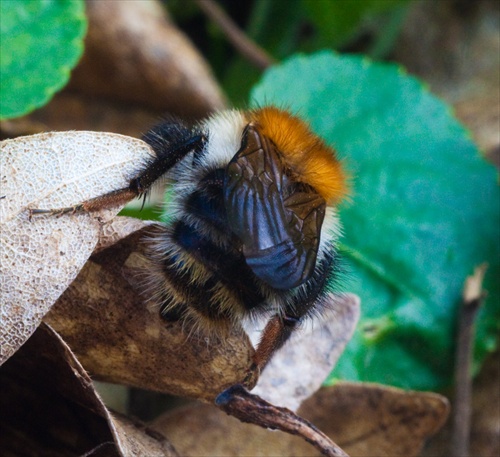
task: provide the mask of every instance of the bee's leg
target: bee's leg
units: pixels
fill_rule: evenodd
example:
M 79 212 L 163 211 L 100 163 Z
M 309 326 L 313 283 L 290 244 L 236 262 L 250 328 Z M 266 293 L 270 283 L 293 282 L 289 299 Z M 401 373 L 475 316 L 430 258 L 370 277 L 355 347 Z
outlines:
M 93 212 L 102 209 L 115 207 L 124 204 L 137 197 L 137 194 L 128 188 L 117 190 L 109 193 L 83 202 L 74 206 L 54 209 L 29 209 L 30 218 L 35 215 L 46 214 L 58 216 L 69 213 L 73 214 L 83 212 Z
M 289 338 L 294 330 L 300 322 L 300 318 L 285 314 L 284 316 L 276 315 L 270 319 L 262 333 L 262 335 L 253 357 L 253 363 L 247 378 L 244 383 L 250 385 L 252 379 L 262 371 L 270 360 L 276 351 L 280 349 Z
M 227 414 L 234 416 L 244 423 L 251 423 L 267 429 L 278 430 L 301 437 L 314 446 L 325 456 L 334 457 L 350 457 L 327 436 L 312 424 L 285 407 L 277 407 L 256 395 L 248 392 L 242 385 L 238 384 L 230 387 L 217 396 L 215 402 L 216 406 Z
M 272 317 L 267 324 L 262 333 L 261 339 L 254 354 L 253 375 L 249 373 L 247 379 L 251 380 L 255 376 L 255 372 L 260 373 L 265 367 L 276 351 L 280 349 L 304 318 L 307 318 L 316 307 L 321 306 L 327 285 L 332 279 L 335 272 L 334 267 L 335 253 L 331 253 L 323 258 L 320 262 L 319 265 L 306 287 L 307 298 L 302 298 L 298 296 L 294 299 L 287 301 L 280 314 Z
M 158 145 L 154 148 L 157 155 L 136 177 L 131 180 L 129 186 L 88 200 L 73 206 L 69 207 L 53 209 L 30 209 L 30 217 L 41 214 L 60 215 L 68 213 L 91 212 L 114 207 L 122 205 L 139 196 L 145 195 L 155 182 L 190 152 L 198 150 L 202 148 L 206 140 L 204 136 L 200 135 L 194 135 L 178 144 L 167 150 L 160 150 Z
M 255 383 L 255 379 L 258 374 L 266 365 L 275 353 L 287 340 L 300 322 L 301 317 L 306 315 L 307 308 L 303 308 L 301 313 L 296 312 L 284 315 L 276 315 L 270 319 L 263 332 L 261 340 L 256 350 L 252 369 L 243 383 L 231 386 L 219 394 L 215 399 L 215 403 L 218 408 L 246 423 L 252 423 L 268 429 L 279 430 L 301 437 L 314 446 L 324 455 L 332 457 L 348 457 L 348 455 L 327 436 L 306 420 L 298 416 L 289 409 L 275 406 L 249 391 Z

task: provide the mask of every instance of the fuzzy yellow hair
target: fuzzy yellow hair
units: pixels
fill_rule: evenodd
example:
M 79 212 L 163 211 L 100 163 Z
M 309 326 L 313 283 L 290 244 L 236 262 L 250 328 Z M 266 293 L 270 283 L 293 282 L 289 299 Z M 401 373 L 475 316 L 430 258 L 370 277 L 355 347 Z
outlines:
M 287 112 L 274 107 L 264 107 L 250 112 L 250 121 L 260 128 L 261 133 L 271 140 L 276 146 L 282 155 L 285 162 L 296 175 L 299 180 L 310 185 L 329 203 L 338 203 L 347 193 L 347 179 L 340 162 L 337 158 L 334 150 L 325 144 L 318 136 L 314 134 L 305 122 Z

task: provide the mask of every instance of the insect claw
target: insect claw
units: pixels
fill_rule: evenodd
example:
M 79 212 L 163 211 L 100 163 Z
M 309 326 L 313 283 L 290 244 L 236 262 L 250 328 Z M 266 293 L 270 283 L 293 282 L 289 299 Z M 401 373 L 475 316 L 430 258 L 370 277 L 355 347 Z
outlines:
M 31 208 L 27 211 L 29 211 L 29 215 L 28 218 L 30 222 L 32 221 L 33 217 L 34 216 L 43 214 L 50 213 L 50 210 L 38 209 L 31 209 Z

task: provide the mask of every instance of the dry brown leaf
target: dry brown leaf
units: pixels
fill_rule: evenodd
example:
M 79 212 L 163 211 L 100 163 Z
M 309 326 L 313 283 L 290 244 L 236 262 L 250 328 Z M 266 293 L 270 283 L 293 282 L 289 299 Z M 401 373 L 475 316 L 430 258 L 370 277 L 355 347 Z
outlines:
M 89 30 L 85 42 L 85 51 L 81 62 L 73 72 L 69 87 L 83 93 L 135 103 L 157 110 L 173 112 L 186 116 L 199 118 L 214 110 L 221 109 L 225 106 L 224 98 L 207 64 L 185 35 L 170 21 L 162 4 L 155 0 L 146 0 L 121 2 L 112 0 L 91 0 L 86 3 L 89 20 Z
M 43 316 L 76 276 L 96 245 L 103 222 L 112 218 L 121 208 L 91 214 L 81 214 L 63 217 L 35 217 L 29 221 L 29 208 L 57 208 L 71 206 L 104 193 L 127 186 L 130 179 L 145 160 L 153 154 L 152 150 L 142 141 L 114 134 L 87 132 L 63 132 L 42 134 L 1 142 L 0 158 L 2 170 L 0 204 L 0 293 L 2 298 L 0 336 L 0 365 L 32 334 Z
M 145 305 L 145 299 L 138 292 L 143 262 L 140 252 L 143 246 L 140 240 L 149 229 L 146 227 L 96 255 L 92 256 L 76 279 L 61 297 L 45 319 L 66 339 L 84 367 L 97 379 L 130 385 L 141 388 L 212 401 L 224 389 L 243 380 L 250 367 L 253 349 L 243 329 L 234 329 L 228 338 L 217 343 L 194 335 L 187 335 L 180 323 L 167 323 L 160 316 L 159 309 Z
M 92 381 L 61 338 L 49 326 L 42 324 L 21 349 L 0 368 L 0 404 L 1 408 L 0 425 L 2 436 L 0 443 L 0 454 L 6 457 L 24 455 L 36 455 L 41 457 L 76 456 L 82 455 L 131 456 L 145 455 L 163 457 L 176 457 L 177 453 L 161 434 L 152 432 L 143 425 L 109 413 L 93 388 Z
M 337 438 L 337 443 L 345 449 L 352 457 L 359 456 L 404 456 L 409 457 L 417 455 L 427 439 L 434 434 L 444 425 L 449 413 L 449 403 L 445 397 L 433 393 L 410 391 L 374 384 L 356 384 L 343 382 L 331 387 L 324 387 L 300 407 L 299 413 L 310 420 L 328 435 Z
M 360 298 L 353 294 L 337 295 L 331 294 L 324 299 L 331 303 L 326 306 L 334 311 L 328 314 L 321 321 L 318 319 L 308 323 L 308 327 L 298 330 L 282 348 L 277 352 L 261 375 L 253 393 L 276 405 L 285 407 L 296 411 L 302 402 L 316 392 L 333 369 L 355 329 L 360 313 Z
M 432 393 L 410 392 L 377 385 L 340 383 L 333 387 L 325 387 L 305 402 L 299 410 L 300 414 L 321 429 L 352 457 L 416 456 L 427 438 L 435 433 L 443 425 L 448 413 L 448 403 L 444 397 Z M 284 455 L 291 457 L 315 456 L 320 454 L 299 438 L 241 423 L 237 420 L 208 405 L 193 404 L 165 414 L 155 421 L 151 427 L 168 437 L 180 454 L 192 457 L 199 456 L 247 456 L 258 457 Z

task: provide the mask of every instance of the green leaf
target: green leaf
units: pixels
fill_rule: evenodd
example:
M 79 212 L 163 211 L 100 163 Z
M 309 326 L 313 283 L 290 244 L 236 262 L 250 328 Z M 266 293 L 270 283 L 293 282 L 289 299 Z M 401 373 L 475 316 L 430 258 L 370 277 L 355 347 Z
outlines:
M 71 69 L 76 65 L 83 51 L 83 40 L 87 25 L 84 12 L 84 3 L 80 0 L 32 0 L 28 1 L 18 0 L 0 1 L 0 74 L 1 78 L 0 93 L 0 119 L 18 117 L 46 104 L 57 90 L 61 89 L 69 79 Z
M 498 276 L 500 272 L 500 202 L 496 171 L 481 156 L 463 128 L 454 118 L 446 105 L 428 92 L 415 78 L 407 76 L 399 67 L 374 63 L 359 57 L 337 55 L 331 52 L 321 52 L 311 56 L 297 56 L 269 70 L 252 92 L 252 103 L 290 107 L 310 122 L 314 130 L 338 150 L 353 178 L 352 202 L 340 209 L 345 231 L 341 248 L 346 266 L 344 289 L 358 293 L 362 299 L 362 318 L 355 335 L 331 377 L 376 382 L 417 389 L 437 389 L 451 382 L 457 313 L 464 281 L 476 265 L 486 261 L 489 265 L 485 286 L 489 294 L 478 320 L 475 359 L 477 365 L 496 345 L 500 320 Z
M 158 208 L 149 206 L 139 207 L 125 206 L 127 207 L 123 208 L 119 214 L 121 216 L 133 217 L 138 219 L 147 220 L 160 220 L 160 213 Z

